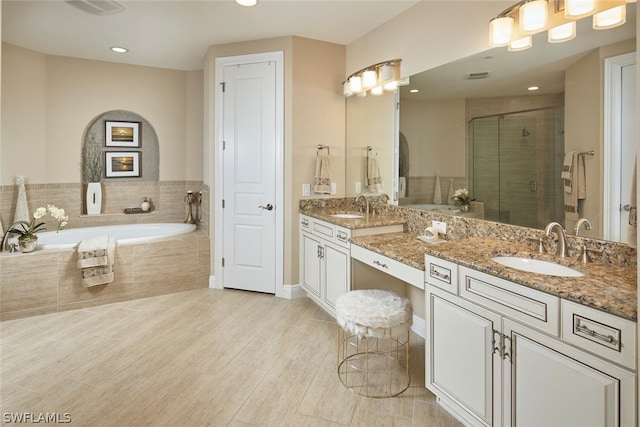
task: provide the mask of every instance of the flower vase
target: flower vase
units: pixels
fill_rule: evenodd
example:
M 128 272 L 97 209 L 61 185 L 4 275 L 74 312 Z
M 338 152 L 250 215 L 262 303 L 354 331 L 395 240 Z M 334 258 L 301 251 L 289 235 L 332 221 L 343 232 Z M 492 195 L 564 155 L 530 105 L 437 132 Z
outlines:
M 469 208 L 469 205 L 467 204 L 464 204 L 460 205 L 460 208 L 461 212 L 468 212 Z
M 28 253 L 32 252 L 36 249 L 37 243 L 37 236 L 33 235 L 25 238 L 18 238 L 19 247 L 21 252 L 24 253 Z
M 87 214 L 90 215 L 101 214 L 102 190 L 100 182 L 90 182 L 87 184 L 86 199 L 86 204 Z

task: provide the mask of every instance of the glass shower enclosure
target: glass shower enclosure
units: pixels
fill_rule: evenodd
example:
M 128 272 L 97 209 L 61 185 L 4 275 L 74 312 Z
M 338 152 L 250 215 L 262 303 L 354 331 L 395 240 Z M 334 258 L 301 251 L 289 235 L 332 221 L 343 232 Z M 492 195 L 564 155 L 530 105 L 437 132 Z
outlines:
M 510 224 L 535 228 L 544 228 L 550 221 L 557 221 L 564 225 L 563 203 L 563 191 L 561 175 L 564 152 L 564 108 L 555 107 L 474 118 L 468 124 L 468 142 L 470 155 L 468 161 L 471 194 L 478 201 L 484 203 L 484 219 Z

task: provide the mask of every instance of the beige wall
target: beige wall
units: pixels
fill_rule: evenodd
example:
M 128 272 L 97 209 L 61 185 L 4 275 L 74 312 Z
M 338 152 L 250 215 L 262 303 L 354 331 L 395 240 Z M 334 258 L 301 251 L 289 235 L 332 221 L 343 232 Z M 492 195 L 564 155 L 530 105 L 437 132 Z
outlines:
M 202 71 L 187 72 L 47 55 L 9 44 L 3 43 L 2 58 L 2 84 L 5 89 L 2 98 L 2 168 L 0 184 L 7 185 L 13 184 L 12 175 L 26 175 L 29 183 L 71 183 L 80 181 L 80 155 L 83 131 L 92 119 L 106 111 L 118 109 L 136 112 L 147 119 L 154 127 L 159 139 L 160 151 L 160 180 L 202 179 L 202 165 L 200 157 L 202 150 Z
M 402 76 L 408 76 L 488 49 L 488 34 L 489 20 L 514 3 L 512 0 L 422 1 L 363 37 L 347 45 L 347 74 L 381 61 L 396 58 L 402 58 Z
M 604 178 L 603 155 L 605 151 L 604 141 L 604 59 L 633 51 L 636 47 L 635 39 L 600 48 L 586 56 L 567 69 L 565 76 L 565 151 L 595 151 L 595 156 L 585 156 L 585 162 L 587 197 L 582 203 L 582 212 L 581 216 L 589 219 L 593 225 L 595 235 L 602 235 L 603 226 L 602 207 L 604 203 Z M 575 226 L 574 221 L 567 221 L 565 228 L 569 230 Z M 598 102 L 589 102 L 589 100 L 598 100 Z
M 284 208 L 284 284 L 296 284 L 298 280 L 298 203 L 301 198 L 302 183 L 312 183 L 317 144 L 330 145 L 332 158 L 332 180 L 336 182 L 339 196 L 344 192 L 344 100 L 340 92 L 345 66 L 345 46 L 297 37 L 284 37 L 271 39 L 210 46 L 205 62 L 205 162 L 206 182 L 215 183 L 215 87 L 215 58 L 278 51 L 284 51 Z M 214 275 L 216 255 L 212 245 L 211 271 Z M 210 201 L 216 201 L 213 193 Z M 216 209 L 211 205 L 212 215 Z M 210 185 L 213 192 L 216 186 Z

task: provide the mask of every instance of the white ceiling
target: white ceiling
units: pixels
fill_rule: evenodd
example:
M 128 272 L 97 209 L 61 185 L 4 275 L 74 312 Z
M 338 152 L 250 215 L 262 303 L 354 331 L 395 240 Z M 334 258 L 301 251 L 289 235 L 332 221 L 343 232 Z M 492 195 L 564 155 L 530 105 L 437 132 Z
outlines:
M 210 45 L 293 35 L 346 45 L 369 32 L 415 4 L 418 0 L 347 0 L 261 0 L 256 7 L 240 7 L 232 0 L 173 1 L 169 0 L 117 0 L 125 7 L 124 11 L 110 15 L 94 15 L 83 11 L 61 0 L 2 0 L 2 41 L 48 54 L 181 70 L 198 70 L 203 68 L 203 58 Z M 108 49 L 115 45 L 127 47 L 130 53 L 118 55 Z

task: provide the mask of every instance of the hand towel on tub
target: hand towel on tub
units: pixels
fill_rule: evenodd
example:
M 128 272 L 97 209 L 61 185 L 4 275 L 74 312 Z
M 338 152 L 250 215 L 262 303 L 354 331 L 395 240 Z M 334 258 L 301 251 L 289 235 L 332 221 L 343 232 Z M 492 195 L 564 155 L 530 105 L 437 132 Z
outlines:
M 82 283 L 84 287 L 88 287 L 110 283 L 114 280 L 114 271 L 113 267 L 115 259 L 116 237 L 107 237 L 106 247 L 94 249 L 96 251 L 106 251 L 106 261 L 104 264 L 91 266 L 82 268 Z M 84 249 L 91 248 L 97 241 L 91 241 L 85 244 Z M 85 252 L 91 253 L 91 250 Z
M 564 183 L 564 196 L 565 218 L 571 220 L 577 221 L 579 218 L 579 200 L 586 199 L 586 186 L 584 158 L 580 153 L 573 151 L 565 154 L 565 158 L 563 164 L 563 170 L 561 176 Z
M 316 168 L 314 180 L 314 192 L 321 194 L 331 194 L 331 187 L 330 168 L 329 159 L 328 155 L 320 154 L 316 158 Z
M 367 185 L 370 192 L 379 193 L 383 192 L 383 184 L 378 161 L 376 155 L 367 155 Z
M 108 259 L 107 252 L 109 241 L 109 236 L 97 236 L 85 239 L 81 241 L 77 249 L 78 255 L 77 267 L 81 269 L 91 267 L 108 265 Z

